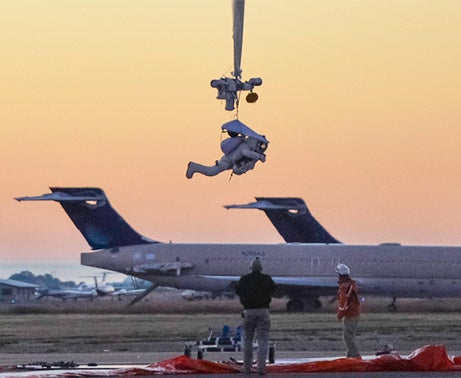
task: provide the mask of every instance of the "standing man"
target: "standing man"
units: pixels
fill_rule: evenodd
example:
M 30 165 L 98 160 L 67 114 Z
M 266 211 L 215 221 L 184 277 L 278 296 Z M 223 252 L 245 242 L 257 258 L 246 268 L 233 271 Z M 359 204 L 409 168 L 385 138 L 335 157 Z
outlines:
M 239 295 L 241 304 L 244 306 L 243 317 L 244 357 L 244 374 L 250 374 L 252 365 L 253 355 L 253 341 L 256 331 L 256 338 L 258 343 L 257 360 L 258 375 L 266 375 L 265 367 L 268 348 L 270 327 L 271 325 L 269 313 L 269 306 L 271 301 L 271 297 L 274 293 L 276 289 L 276 285 L 270 275 L 261 273 L 262 269 L 262 264 L 257 256 L 251 263 L 250 268 L 252 272 L 241 277 L 236 288 L 237 295 Z
M 361 358 L 355 339 L 355 335 L 357 328 L 360 315 L 360 302 L 358 296 L 358 288 L 356 282 L 350 278 L 350 270 L 348 266 L 344 264 L 338 264 L 336 267 L 336 272 L 339 278 L 338 299 L 337 315 L 338 321 L 343 320 L 343 340 L 347 350 L 347 357 Z

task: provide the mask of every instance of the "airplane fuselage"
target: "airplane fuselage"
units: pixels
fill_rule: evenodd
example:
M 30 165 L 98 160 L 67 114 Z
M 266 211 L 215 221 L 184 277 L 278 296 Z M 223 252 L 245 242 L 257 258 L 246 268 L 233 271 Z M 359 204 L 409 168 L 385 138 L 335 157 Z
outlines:
M 188 244 L 158 243 L 129 246 L 84 253 L 80 256 L 82 264 L 135 276 L 165 286 L 198 290 L 223 290 L 231 288 L 241 275 L 248 273 L 250 261 L 257 256 L 262 260 L 265 272 L 295 289 L 298 285 L 303 292 L 307 288 L 316 295 L 330 295 L 336 293 L 337 281 L 335 266 L 339 263 L 346 263 L 351 269 L 354 277 L 359 283 L 361 293 L 370 295 L 400 297 L 461 297 L 461 247 L 402 246 L 398 244 L 368 245 L 316 244 L 290 243 L 286 244 Z
M 232 291 L 240 276 L 249 272 L 250 261 L 258 256 L 262 262 L 264 271 L 272 276 L 278 287 L 276 295 L 288 297 L 287 311 L 311 311 L 321 306 L 319 297 L 335 295 L 338 285 L 335 268 L 338 263 L 347 264 L 363 295 L 393 297 L 393 307 L 397 297 L 427 298 L 438 297 L 461 297 L 461 247 L 437 246 L 403 246 L 399 244 L 363 245 L 343 244 L 327 232 L 312 215 L 301 198 L 256 197 L 256 202 L 244 205 L 230 205 L 226 208 L 250 208 L 263 210 L 287 243 L 281 244 L 185 244 L 161 243 L 146 237 L 134 230 L 111 206 L 103 190 L 99 188 L 73 188 L 51 187 L 52 193 L 39 196 L 15 198 L 19 201 L 58 201 L 94 251 L 83 253 L 80 260 L 84 265 L 115 271 L 150 281 L 154 284 L 137 298 L 142 298 L 158 286 L 163 286 L 200 291 Z

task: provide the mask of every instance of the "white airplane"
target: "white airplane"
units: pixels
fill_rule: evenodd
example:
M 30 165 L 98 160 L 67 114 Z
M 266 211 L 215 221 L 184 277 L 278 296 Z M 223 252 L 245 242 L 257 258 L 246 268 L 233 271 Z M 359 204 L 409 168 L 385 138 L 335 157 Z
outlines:
M 375 245 L 346 245 L 331 237 L 309 213 L 301 199 L 285 199 L 288 203 L 278 204 L 269 198 L 260 198 L 256 203 L 245 205 L 232 205 L 227 208 L 258 208 L 274 214 L 282 214 L 280 221 L 271 219 L 278 229 L 286 232 L 285 238 L 293 242 L 281 244 L 239 244 L 163 243 L 144 237 L 133 229 L 111 206 L 103 190 L 96 188 L 69 188 L 51 187 L 51 193 L 33 197 L 18 197 L 17 201 L 58 201 L 94 251 L 81 254 L 81 264 L 118 272 L 150 281 L 154 284 L 143 295 L 160 286 L 201 291 L 232 290 L 241 275 L 248 272 L 250 261 L 258 256 L 262 261 L 265 272 L 271 275 L 278 286 L 277 296 L 288 297 L 287 311 L 311 311 L 320 305 L 319 296 L 335 296 L 337 289 L 337 278 L 334 267 L 340 262 L 350 266 L 354 278 L 359 284 L 362 295 L 421 298 L 444 297 L 461 297 L 461 247 L 405 246 L 396 243 Z M 288 231 L 297 227 L 297 231 L 289 235 Z
M 91 276 L 94 280 L 94 284 L 89 284 L 83 283 L 79 286 L 85 290 L 94 290 L 97 294 L 99 296 L 108 296 L 113 295 L 117 292 L 116 291 L 113 285 L 106 283 L 106 279 L 107 275 L 108 274 L 112 272 L 105 272 L 101 273 L 102 275 L 102 279 L 99 283 L 96 276 Z
M 88 299 L 92 300 L 98 296 L 98 294 L 95 289 L 88 288 L 81 285 L 74 289 L 60 289 L 38 288 L 36 289 L 35 294 L 36 299 L 40 299 L 44 297 L 51 297 L 58 298 L 64 301 L 70 299 L 76 300 L 81 298 Z
M 120 301 L 122 297 L 127 297 L 127 296 L 131 297 L 142 296 L 142 298 L 146 296 L 150 291 L 146 293 L 146 292 L 150 287 L 151 286 L 142 288 L 138 286 L 140 285 L 139 284 L 136 278 L 137 277 L 131 276 L 131 287 L 125 285 L 121 288 L 117 288 L 113 295 L 117 297 Z M 138 301 L 138 299 L 135 300 Z
M 93 299 L 97 297 L 107 296 L 114 295 L 116 292 L 113 286 L 105 282 L 105 278 L 109 272 L 102 273 L 103 279 L 99 284 L 96 276 L 90 276 L 94 278 L 94 284 L 89 284 L 82 282 L 75 288 L 58 289 L 40 288 L 37 289 L 35 295 L 37 299 L 45 297 L 53 297 L 58 298 L 63 300 L 72 299 L 76 300 L 80 298 L 84 298 Z

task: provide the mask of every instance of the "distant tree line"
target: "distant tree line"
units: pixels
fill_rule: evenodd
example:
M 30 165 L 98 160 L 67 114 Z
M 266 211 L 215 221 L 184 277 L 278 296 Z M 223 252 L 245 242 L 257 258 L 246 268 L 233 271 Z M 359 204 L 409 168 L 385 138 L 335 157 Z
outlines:
M 22 271 L 22 272 L 11 275 L 9 279 L 38 285 L 46 287 L 52 289 L 67 288 L 71 288 L 76 286 L 75 281 L 61 281 L 60 279 L 56 278 L 49 274 L 40 275 L 36 275 L 29 271 Z

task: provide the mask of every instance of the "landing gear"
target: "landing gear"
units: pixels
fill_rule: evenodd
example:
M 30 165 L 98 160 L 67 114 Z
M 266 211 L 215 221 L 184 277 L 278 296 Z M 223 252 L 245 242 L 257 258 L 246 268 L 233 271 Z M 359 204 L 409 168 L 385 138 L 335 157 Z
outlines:
M 302 298 L 301 297 L 297 297 L 289 300 L 286 306 L 287 312 L 314 312 L 322 307 L 322 304 L 319 298 L 306 297 Z

